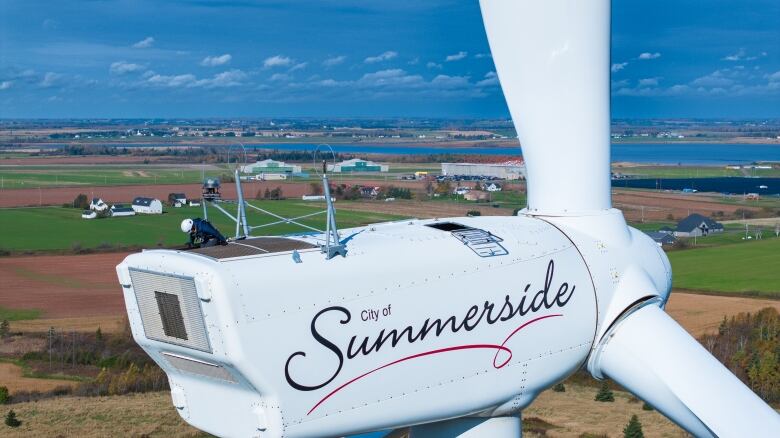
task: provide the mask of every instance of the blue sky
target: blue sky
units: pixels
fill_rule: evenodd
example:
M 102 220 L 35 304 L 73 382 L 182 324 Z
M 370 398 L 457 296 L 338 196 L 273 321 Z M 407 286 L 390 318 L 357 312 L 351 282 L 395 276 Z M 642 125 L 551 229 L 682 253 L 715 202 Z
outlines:
M 262 1 L 240 0 L 70 0 L 66 1 L 2 0 L 0 4 L 0 117 L 284 117 L 311 116 L 505 117 L 509 115 L 495 75 L 476 0 L 290 0 Z M 684 0 L 622 1 L 613 2 L 613 116 L 623 118 L 668 117 L 760 118 L 780 116 L 780 3 L 776 0 Z

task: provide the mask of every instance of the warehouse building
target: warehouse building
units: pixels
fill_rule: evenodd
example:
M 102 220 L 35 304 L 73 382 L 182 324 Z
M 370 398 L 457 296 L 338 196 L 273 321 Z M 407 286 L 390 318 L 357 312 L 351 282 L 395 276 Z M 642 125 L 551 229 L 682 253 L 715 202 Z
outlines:
M 133 201 L 132 205 L 132 209 L 137 213 L 142 214 L 162 214 L 162 202 L 157 199 L 142 197 L 136 197 Z
M 463 176 L 472 177 L 489 177 L 507 180 L 512 180 L 525 179 L 525 165 L 520 161 L 512 161 L 504 163 L 442 163 L 442 175 L 453 177 Z
M 289 164 L 283 162 L 270 159 L 266 159 L 252 164 L 245 165 L 241 167 L 241 172 L 249 174 L 297 174 L 302 172 L 301 166 Z
M 380 164 L 374 162 L 361 159 L 349 159 L 336 164 L 326 166 L 329 172 L 342 173 L 352 173 L 375 172 L 389 172 L 389 166 Z

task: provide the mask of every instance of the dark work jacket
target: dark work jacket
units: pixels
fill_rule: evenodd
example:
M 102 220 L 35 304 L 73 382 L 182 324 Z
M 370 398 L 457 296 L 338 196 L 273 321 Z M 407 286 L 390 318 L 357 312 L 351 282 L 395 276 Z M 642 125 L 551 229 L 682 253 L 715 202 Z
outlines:
M 228 244 L 225 238 L 209 221 L 197 218 L 193 220 L 193 231 L 190 232 L 190 246 L 194 246 L 196 239 L 201 241 L 200 245 L 203 246 L 213 239 L 220 245 Z

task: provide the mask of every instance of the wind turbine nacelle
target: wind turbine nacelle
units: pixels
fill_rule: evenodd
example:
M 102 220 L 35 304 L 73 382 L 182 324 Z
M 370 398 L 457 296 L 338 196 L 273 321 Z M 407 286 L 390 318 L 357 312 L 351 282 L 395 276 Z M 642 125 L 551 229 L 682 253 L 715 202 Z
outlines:
M 317 245 L 317 237 L 261 238 L 193 251 L 152 250 L 128 256 L 117 268 L 134 338 L 169 376 L 173 402 L 182 417 L 198 428 L 222 436 L 331 436 L 424 423 L 466 415 L 495 416 L 514 414 L 530 403 L 536 395 L 581 367 L 589 355 L 601 325 L 591 269 L 600 262 L 584 260 L 580 251 L 560 229 L 541 219 L 519 216 L 394 222 L 349 231 L 348 255 L 328 260 Z

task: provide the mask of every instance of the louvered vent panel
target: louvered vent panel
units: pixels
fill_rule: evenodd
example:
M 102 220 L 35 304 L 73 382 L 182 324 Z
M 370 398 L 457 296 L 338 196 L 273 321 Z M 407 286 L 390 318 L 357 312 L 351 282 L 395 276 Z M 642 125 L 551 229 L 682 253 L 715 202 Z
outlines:
M 140 312 L 146 337 L 150 339 L 191 348 L 211 353 L 211 349 L 194 280 L 191 278 L 134 269 L 130 269 L 130 276 Z
M 203 376 L 215 379 L 227 381 L 233 383 L 237 383 L 236 378 L 226 369 L 223 366 L 167 353 L 163 353 L 167 361 L 174 367 L 181 371 L 189 373 Z

